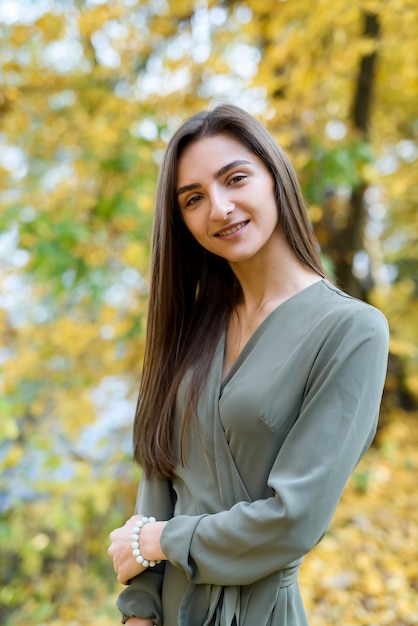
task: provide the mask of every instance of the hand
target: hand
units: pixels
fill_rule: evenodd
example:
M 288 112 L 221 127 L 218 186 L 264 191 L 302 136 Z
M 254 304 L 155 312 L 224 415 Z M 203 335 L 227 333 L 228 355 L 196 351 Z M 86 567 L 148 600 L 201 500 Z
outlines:
M 153 626 L 153 622 L 152 619 L 147 618 L 143 618 L 131 617 L 124 623 L 128 626 Z
M 141 520 L 143 515 L 134 515 L 127 521 L 123 527 L 116 529 L 110 533 L 111 544 L 108 550 L 109 555 L 113 558 L 113 563 L 118 582 L 127 585 L 129 580 L 146 570 L 147 568 L 137 562 L 132 553 L 132 536 L 137 521 Z M 146 559 L 151 560 L 162 560 L 166 558 L 161 549 L 160 542 L 160 537 L 166 522 L 153 522 L 143 526 L 141 530 L 141 552 Z
M 147 568 L 137 562 L 132 553 L 132 536 L 136 522 L 144 516 L 138 515 L 130 518 L 123 527 L 113 530 L 110 534 L 111 544 L 108 550 L 108 554 L 113 558 L 113 564 L 117 577 L 118 582 L 125 584 L 131 579 L 142 572 Z

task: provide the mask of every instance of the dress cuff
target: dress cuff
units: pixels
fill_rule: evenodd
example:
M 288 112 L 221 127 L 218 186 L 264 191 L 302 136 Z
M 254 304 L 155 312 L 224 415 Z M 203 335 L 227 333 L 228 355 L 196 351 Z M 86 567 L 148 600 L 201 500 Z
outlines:
M 122 623 L 125 623 L 129 617 L 136 617 L 152 619 L 157 626 L 163 626 L 163 620 L 161 602 L 161 592 L 163 573 L 164 567 L 158 566 L 152 570 L 148 570 L 133 578 L 121 593 L 117 599 L 116 603 L 122 617 Z M 157 567 L 162 570 L 157 572 Z

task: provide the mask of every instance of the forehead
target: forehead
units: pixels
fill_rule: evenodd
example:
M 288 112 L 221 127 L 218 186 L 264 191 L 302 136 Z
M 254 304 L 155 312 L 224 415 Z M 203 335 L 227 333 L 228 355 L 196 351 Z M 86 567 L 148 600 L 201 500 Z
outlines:
M 210 174 L 216 172 L 219 168 L 228 163 L 238 159 L 244 159 L 252 163 L 262 163 L 261 159 L 250 150 L 240 140 L 229 134 L 219 134 L 196 140 L 186 146 L 181 152 L 178 159 L 177 174 L 178 179 L 189 178 L 194 175 L 206 173 Z

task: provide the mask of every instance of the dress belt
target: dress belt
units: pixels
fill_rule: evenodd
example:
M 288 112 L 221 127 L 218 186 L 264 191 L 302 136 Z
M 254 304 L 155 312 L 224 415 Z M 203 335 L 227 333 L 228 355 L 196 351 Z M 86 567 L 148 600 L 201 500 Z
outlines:
M 281 588 L 286 587 L 290 585 L 295 582 L 298 576 L 301 564 L 303 559 L 301 558 L 294 561 L 286 568 L 282 570 L 282 577 L 280 586 Z
M 206 622 L 208 626 L 229 626 L 233 624 L 240 625 L 248 622 L 248 603 L 255 602 L 259 606 L 264 606 L 263 610 L 266 611 L 266 615 L 270 615 L 274 608 L 279 590 L 288 587 L 296 582 L 302 561 L 302 557 L 289 564 L 289 566 L 271 575 L 265 579 L 251 585 L 242 587 L 236 586 L 224 587 L 218 597 L 222 599 L 221 606 L 218 605 L 212 620 Z M 261 605 L 255 598 L 260 593 Z M 266 588 L 262 589 L 265 584 Z

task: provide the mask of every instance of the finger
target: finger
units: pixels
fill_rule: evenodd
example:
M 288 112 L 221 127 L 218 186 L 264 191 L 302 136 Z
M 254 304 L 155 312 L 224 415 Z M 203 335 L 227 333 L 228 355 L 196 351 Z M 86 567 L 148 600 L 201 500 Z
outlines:
M 120 528 L 116 528 L 110 532 L 109 537 L 112 541 L 117 538 L 117 536 L 121 529 Z

